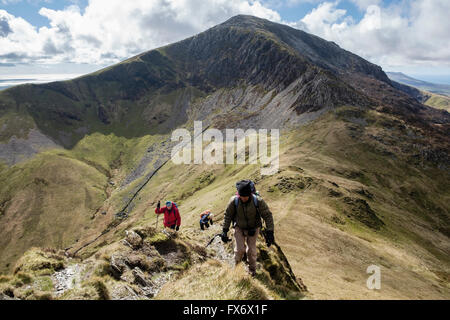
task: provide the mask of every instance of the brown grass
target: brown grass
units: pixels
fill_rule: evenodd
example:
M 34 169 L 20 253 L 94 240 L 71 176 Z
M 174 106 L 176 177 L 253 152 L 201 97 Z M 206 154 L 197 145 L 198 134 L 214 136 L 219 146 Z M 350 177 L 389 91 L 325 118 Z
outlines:
M 197 265 L 192 268 L 178 280 L 166 284 L 155 298 L 162 300 L 175 300 L 179 299 L 194 300 L 266 300 L 274 298 L 268 290 L 257 281 L 250 277 L 242 265 L 232 268 L 215 260 L 210 260 L 200 265 Z

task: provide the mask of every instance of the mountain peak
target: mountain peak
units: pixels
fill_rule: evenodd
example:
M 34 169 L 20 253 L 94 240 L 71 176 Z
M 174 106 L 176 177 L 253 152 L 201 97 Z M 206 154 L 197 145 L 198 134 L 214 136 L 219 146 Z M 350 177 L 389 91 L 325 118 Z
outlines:
M 212 29 L 217 31 L 226 28 L 235 28 L 244 30 L 245 32 L 252 31 L 264 35 L 303 58 L 315 65 L 331 71 L 336 74 L 343 73 L 350 73 L 355 72 L 370 76 L 375 78 L 390 85 L 390 80 L 382 70 L 382 68 L 342 48 L 334 42 L 323 39 L 315 35 L 293 27 L 261 18 L 249 15 L 237 15 Z
M 253 27 L 257 26 L 261 26 L 267 24 L 276 24 L 276 23 L 266 19 L 250 15 L 239 14 L 239 15 L 234 16 L 229 19 L 220 25 L 232 26 L 247 27 L 253 26 Z

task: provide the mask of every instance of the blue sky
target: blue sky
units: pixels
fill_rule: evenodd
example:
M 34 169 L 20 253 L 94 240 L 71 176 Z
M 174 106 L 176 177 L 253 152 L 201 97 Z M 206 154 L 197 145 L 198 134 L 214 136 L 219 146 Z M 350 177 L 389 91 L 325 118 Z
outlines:
M 22 17 L 33 25 L 37 27 L 41 27 L 49 24 L 49 20 L 41 15 L 39 13 L 40 8 L 44 6 L 50 8 L 54 9 L 61 10 L 70 5 L 74 4 L 74 2 L 65 0 L 53 1 L 14 1 L 3 3 L 2 4 L 0 0 L 0 8 L 4 9 L 10 13 L 18 17 Z M 87 5 L 87 1 L 83 1 L 82 4 L 80 0 L 79 4 L 84 7 Z
M 385 71 L 400 71 L 426 80 L 450 83 L 450 48 L 449 23 L 450 0 L 331 0 L 327 1 L 313 0 L 183 0 L 135 0 L 131 1 L 103 0 L 0 0 L 0 77 L 7 75 L 11 77 L 26 74 L 80 74 L 96 70 L 141 52 L 174 42 L 198 33 L 239 13 L 255 15 L 298 28 L 335 42 L 342 47 L 382 66 Z
M 283 19 L 287 21 L 297 21 L 302 18 L 317 6 L 317 2 L 312 1 L 308 2 L 300 1 L 294 4 L 284 4 L 278 6 L 273 4 L 272 7 L 278 11 Z M 338 4 L 338 8 L 347 10 L 348 14 L 358 20 L 361 19 L 364 13 L 363 10 L 359 9 L 355 3 L 350 1 L 343 1 Z M 384 1 L 388 3 L 392 1 Z

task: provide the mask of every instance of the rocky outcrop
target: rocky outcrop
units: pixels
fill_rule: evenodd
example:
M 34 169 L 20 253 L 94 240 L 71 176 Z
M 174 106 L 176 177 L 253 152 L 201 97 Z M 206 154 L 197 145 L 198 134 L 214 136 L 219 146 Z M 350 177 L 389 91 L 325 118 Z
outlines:
M 38 290 L 39 284 L 45 280 L 50 282 L 45 290 L 53 290 L 44 294 L 36 291 L 32 295 L 26 295 L 27 299 L 43 298 L 50 299 L 113 299 L 118 300 L 153 299 L 165 284 L 182 278 L 189 269 L 200 266 L 206 261 L 216 260 L 219 266 L 223 264 L 234 266 L 232 246 L 223 244 L 218 238 L 207 250 L 198 243 L 199 239 L 187 238 L 174 233 L 156 231 L 153 227 L 145 226 L 127 231 L 124 239 L 105 247 L 98 253 L 86 259 L 67 258 L 51 251 L 46 252 L 36 249 L 26 254 L 19 265 L 17 279 L 11 278 L 10 282 L 15 283 L 16 289 L 9 290 L 9 282 L 0 288 L 0 299 L 24 298 L 27 289 L 32 287 Z M 262 286 L 273 291 L 273 295 L 282 298 L 302 297 L 308 290 L 301 280 L 294 275 L 287 259 L 278 244 L 268 248 L 264 245 L 262 236 L 258 245 L 258 269 L 255 281 L 259 281 Z M 45 254 L 46 259 L 60 260 L 65 262 L 55 270 L 52 264 L 39 263 Z M 203 277 L 201 281 L 210 281 Z M 44 274 L 41 270 L 48 270 Z M 25 274 L 21 270 L 29 272 Z
M 132 231 L 127 231 L 126 233 L 126 237 L 125 241 L 134 249 L 138 249 L 142 246 L 143 242 L 143 240 L 136 232 Z
M 373 229 L 379 230 L 383 226 L 385 225 L 383 221 L 379 218 L 369 205 L 366 200 L 358 198 L 346 197 L 343 200 L 344 203 L 348 205 L 349 210 L 345 212 L 349 218 L 352 218 L 360 222 Z

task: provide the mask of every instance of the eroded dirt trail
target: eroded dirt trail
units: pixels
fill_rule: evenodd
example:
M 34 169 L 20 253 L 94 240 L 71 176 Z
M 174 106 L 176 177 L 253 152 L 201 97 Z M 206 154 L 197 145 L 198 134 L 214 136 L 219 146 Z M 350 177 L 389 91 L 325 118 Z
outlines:
M 54 290 L 54 294 L 57 298 L 66 292 L 66 291 L 74 288 L 80 285 L 81 281 L 81 274 L 84 268 L 84 266 L 80 264 L 71 264 L 66 268 L 54 273 L 51 277 L 53 284 Z

